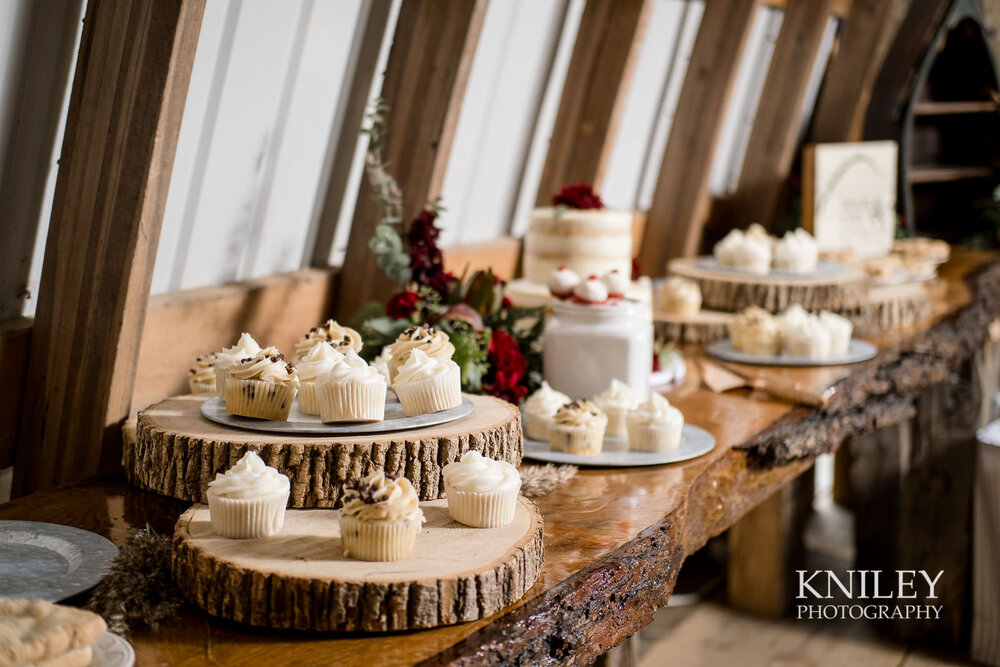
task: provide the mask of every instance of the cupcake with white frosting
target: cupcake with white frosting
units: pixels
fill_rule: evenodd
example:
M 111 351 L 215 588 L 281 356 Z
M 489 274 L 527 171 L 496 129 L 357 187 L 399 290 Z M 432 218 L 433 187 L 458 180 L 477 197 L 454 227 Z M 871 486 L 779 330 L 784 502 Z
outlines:
M 300 382 L 298 394 L 299 408 L 304 414 L 319 415 L 320 409 L 317 394 L 318 379 L 330 371 L 346 357 L 328 341 L 324 341 L 311 347 L 304 356 L 296 360 L 295 367 Z M 348 348 L 347 352 L 357 356 L 353 350 Z
M 439 411 L 459 406 L 462 402 L 460 369 L 456 363 L 450 359 L 430 357 L 418 348 L 410 351 L 407 361 L 396 371 L 393 388 L 407 417 Z
M 405 558 L 412 552 L 418 534 L 425 520 L 417 495 L 409 480 L 402 478 L 395 480 L 387 478 L 380 469 L 359 482 L 346 487 L 344 498 L 344 507 L 340 510 L 339 521 L 343 551 L 346 556 L 365 561 L 393 561 Z
M 713 250 L 713 254 L 719 265 L 726 266 L 734 266 L 736 253 L 744 245 L 745 236 L 742 230 L 736 229 L 732 229 L 722 240 L 715 244 Z
M 630 276 L 627 276 L 616 269 L 614 269 L 603 275 L 601 279 L 608 291 L 608 298 L 615 299 L 621 299 L 625 298 L 626 293 L 629 288 L 631 283 Z
M 306 357 L 312 348 L 323 343 L 329 343 L 339 352 L 343 354 L 350 350 L 360 353 L 363 346 L 362 336 L 356 330 L 341 325 L 333 319 L 329 319 L 324 324 L 310 329 L 295 345 L 296 364 L 301 359 Z
M 357 355 L 353 350 L 349 350 L 346 355 L 318 380 L 316 386 L 318 413 L 323 423 L 338 422 L 375 422 L 384 420 L 385 399 L 387 389 L 385 379 L 380 373 Z
M 188 381 L 191 394 L 212 394 L 216 393 L 216 387 L 215 354 L 211 353 L 197 357 L 193 366 L 190 370 Z
M 372 360 L 371 365 L 377 372 L 384 377 L 387 383 L 391 383 L 391 381 L 388 363 L 392 356 L 391 351 L 389 346 L 385 346 L 377 356 Z
M 675 449 L 680 445 L 684 419 L 682 414 L 677 408 L 672 406 L 664 396 L 654 392 L 647 401 L 630 412 L 627 417 L 627 425 L 630 450 L 649 452 L 663 452 Z
M 819 254 L 818 245 L 814 238 L 802 228 L 798 228 L 788 233 L 774 244 L 773 263 L 775 269 L 798 274 L 809 273 L 815 271 L 817 267 Z
M 582 281 L 574 287 L 572 300 L 577 303 L 592 305 L 603 304 L 607 302 L 609 295 L 607 287 L 596 275 L 591 275 L 586 280 Z
M 820 360 L 830 356 L 831 344 L 831 337 L 830 332 L 817 315 L 809 314 L 806 318 L 788 327 L 783 335 L 784 349 L 785 354 L 792 357 Z
M 549 423 L 559 407 L 571 401 L 570 397 L 553 389 L 547 382 L 543 381 L 542 386 L 528 397 L 524 403 L 524 412 L 525 418 L 524 425 L 525 435 L 529 438 L 542 441 L 549 441 Z
M 752 306 L 740 313 L 730 322 L 729 327 L 731 342 L 736 349 L 747 354 L 763 356 L 777 356 L 781 350 L 781 337 L 778 323 L 775 317 L 761 308 Z
M 547 285 L 550 292 L 555 298 L 562 300 L 569 299 L 573 294 L 573 290 L 580 281 L 579 276 L 572 270 L 565 266 L 561 266 L 550 274 Z
M 742 246 L 738 248 L 733 255 L 733 268 L 755 274 L 763 275 L 770 273 L 772 258 L 772 247 L 769 237 L 751 234 L 745 234 Z
M 394 383 L 399 369 L 408 359 L 413 350 L 419 350 L 429 357 L 446 360 L 450 360 L 454 354 L 455 349 L 446 333 L 430 325 L 425 324 L 408 328 L 399 335 L 396 341 L 389 346 L 389 357 L 387 364 L 390 375 L 390 382 Z
M 622 438 L 627 437 L 626 417 L 630 410 L 636 407 L 640 401 L 634 390 L 625 383 L 617 379 L 613 379 L 607 389 L 593 398 L 593 402 L 607 417 L 607 425 L 605 434 L 610 437 Z
M 784 341 L 787 337 L 788 332 L 800 326 L 809 317 L 809 313 L 798 303 L 789 306 L 786 310 L 775 316 L 782 341 L 781 345 L 784 346 Z
M 665 281 L 659 291 L 659 307 L 663 312 L 673 315 L 685 317 L 690 317 L 700 312 L 702 301 L 702 294 L 697 282 L 680 276 L 672 276 Z
M 223 349 L 215 355 L 216 391 L 221 398 L 225 399 L 226 381 L 229 375 L 230 368 L 238 365 L 242 359 L 251 358 L 257 354 L 261 349 L 259 345 L 250 334 L 244 332 L 234 346 Z
M 497 528 L 512 523 L 515 513 L 518 493 L 521 485 L 520 475 L 515 467 L 509 463 L 488 458 L 475 451 L 468 451 L 459 461 L 446 465 L 443 470 L 444 485 L 450 514 L 454 520 L 469 526 L 479 528 Z
M 599 455 L 602 449 L 605 430 L 609 419 L 595 404 L 585 400 L 578 400 L 561 406 L 552 419 L 549 429 L 549 442 L 551 450 L 581 455 Z
M 819 320 L 825 327 L 829 333 L 830 341 L 830 347 L 829 354 L 832 356 L 843 356 L 848 354 L 853 331 L 853 324 L 846 318 L 831 312 L 823 310 L 818 314 Z
M 226 411 L 235 415 L 273 420 L 287 420 L 293 402 L 299 385 L 298 377 L 294 367 L 284 361 L 284 356 L 274 347 L 267 347 L 251 357 L 243 359 L 237 366 L 230 369 L 225 391 Z
M 282 528 L 290 489 L 289 478 L 274 468 L 267 466 L 255 452 L 247 451 L 237 464 L 224 473 L 220 473 L 209 484 L 206 494 L 208 502 L 212 529 L 215 534 L 229 538 L 255 538 L 264 537 L 277 533 Z

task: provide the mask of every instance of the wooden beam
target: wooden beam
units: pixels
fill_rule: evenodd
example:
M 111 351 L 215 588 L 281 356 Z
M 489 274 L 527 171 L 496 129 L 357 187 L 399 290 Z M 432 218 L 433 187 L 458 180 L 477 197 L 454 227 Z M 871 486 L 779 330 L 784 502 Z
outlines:
M 900 5 L 909 0 L 853 0 L 817 100 L 809 138 L 814 143 L 853 141 L 861 141 L 864 121 L 873 86 L 897 26 L 895 20 Z
M 598 190 L 612 148 L 618 120 L 624 104 L 634 66 L 653 2 L 649 0 L 588 0 L 584 9 L 567 73 L 536 200 L 539 205 L 549 205 L 553 194 L 565 184 L 579 182 L 593 183 Z
M 387 145 L 383 150 L 384 159 L 402 191 L 404 220 L 408 221 L 440 194 L 467 81 L 487 6 L 487 0 L 409 0 L 401 5 L 380 97 L 389 105 L 384 133 Z M 375 264 L 375 258 L 368 248 L 368 242 L 382 214 L 382 206 L 373 200 L 374 192 L 366 178 L 361 181 L 336 305 L 338 317 L 347 321 L 369 300 L 387 297 L 396 287 Z
M 0 470 L 13 464 L 16 442 L 30 347 L 32 319 L 20 317 L 8 320 L 0 321 L 0 367 L 4 368 L 5 381 L 0 384 Z
M 753 124 L 737 190 L 727 205 L 726 225 L 744 227 L 753 221 L 770 226 L 796 155 L 800 135 L 802 111 L 810 77 L 835 0 L 789 0 L 787 5 Z
M 758 3 L 754 0 L 737 0 L 733 2 L 707 2 L 701 21 L 659 172 L 639 254 L 640 264 L 654 275 L 664 273 L 668 259 L 697 254 L 703 228 L 710 206 L 708 187 L 711 168 L 726 111 Z
M 343 108 L 336 140 L 328 148 L 332 158 L 320 212 L 316 223 L 309 261 L 313 267 L 328 267 L 350 174 L 354 161 L 357 141 L 362 125 L 379 56 L 392 6 L 392 0 L 372 0 L 362 4 L 363 19 L 359 20 L 360 31 L 355 36 L 355 43 L 346 75 L 350 83 L 345 87 L 348 91 L 338 104 Z
M 43 267 L 15 465 L 14 496 L 90 475 L 120 462 L 121 426 L 129 411 L 138 350 L 165 201 L 205 0 L 93 0 L 88 4 L 72 91 Z
M 491 269 L 495 275 L 505 280 L 509 280 L 515 277 L 518 269 L 522 240 L 506 236 L 479 243 L 453 246 L 442 249 L 444 268 L 460 276 L 467 271 L 471 274 L 475 270 Z

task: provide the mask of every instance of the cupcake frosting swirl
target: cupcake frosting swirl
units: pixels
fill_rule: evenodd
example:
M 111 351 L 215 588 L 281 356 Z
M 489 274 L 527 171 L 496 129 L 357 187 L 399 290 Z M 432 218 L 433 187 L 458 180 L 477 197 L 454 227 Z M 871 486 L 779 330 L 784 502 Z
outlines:
M 395 342 L 390 347 L 390 352 L 392 364 L 398 366 L 405 363 L 413 350 L 418 350 L 430 357 L 451 359 L 455 351 L 454 347 L 451 343 L 448 335 L 432 326 L 425 325 L 411 327 L 402 332 Z
M 213 353 L 201 356 L 196 358 L 194 366 L 190 370 L 191 379 L 196 382 L 201 383 L 214 383 L 216 379 L 215 364 L 216 355 Z
M 289 492 L 290 486 L 289 478 L 274 468 L 267 466 L 257 454 L 248 450 L 234 466 L 224 473 L 218 473 L 215 479 L 209 483 L 208 488 L 217 496 L 233 499 L 248 499 Z
M 320 326 L 311 328 L 309 332 L 298 341 L 295 346 L 296 359 L 303 359 L 315 347 L 324 343 L 330 343 L 338 352 L 345 353 L 349 350 L 360 352 L 364 344 L 360 335 L 355 329 L 343 326 L 331 318 Z
M 443 476 L 446 484 L 455 490 L 467 492 L 482 492 L 516 490 L 520 488 L 521 480 L 517 469 L 509 463 L 488 458 L 483 456 L 477 451 L 470 451 L 463 455 L 460 461 L 447 464 L 443 470 Z
M 654 392 L 646 402 L 640 405 L 630 412 L 628 418 L 630 422 L 655 427 L 667 426 L 683 422 L 683 415 L 677 408 L 672 406 L 666 398 L 660 394 Z
M 246 380 L 250 379 L 278 383 L 292 383 L 297 385 L 299 381 L 295 368 L 284 361 L 284 356 L 278 352 L 274 346 L 263 349 L 254 356 L 241 359 L 238 365 L 230 370 L 231 378 Z
M 218 368 L 226 368 L 238 365 L 242 359 L 256 355 L 261 349 L 258 343 L 253 339 L 249 333 L 242 333 L 241 337 L 234 346 L 227 348 L 216 354 L 216 359 L 215 363 Z
M 388 479 L 382 470 L 378 470 L 354 485 L 347 486 L 344 497 L 345 501 L 342 511 L 344 515 L 352 516 L 362 521 L 375 521 L 408 522 L 416 520 L 423 524 L 425 518 L 419 506 L 419 499 L 412 485 L 406 478 Z
M 300 381 L 307 382 L 315 381 L 322 375 L 330 371 L 344 359 L 345 355 L 335 349 L 333 345 L 326 341 L 311 348 L 304 357 L 298 359 L 296 363 L 295 368 Z M 353 354 L 353 350 L 348 351 Z
M 553 389 L 546 381 L 543 381 L 542 386 L 528 397 L 524 404 L 525 411 L 550 417 L 563 405 L 570 402 L 570 398 L 566 395 Z
M 449 359 L 442 359 L 428 356 L 420 349 L 413 349 L 405 363 L 399 367 L 395 375 L 394 384 L 404 384 L 417 382 L 430 379 L 446 373 L 457 364 Z
M 589 401 L 583 400 L 578 400 L 566 404 L 558 409 L 553 418 L 553 422 L 557 424 L 569 426 L 582 426 L 591 427 L 598 426 L 608 418 L 594 404 Z
M 639 401 L 634 391 L 626 384 L 617 379 L 613 379 L 606 390 L 594 398 L 594 402 L 600 406 L 631 409 L 637 405 Z
M 333 366 L 329 372 L 321 378 L 321 382 L 348 383 L 360 384 L 365 383 L 376 383 L 385 384 L 385 378 L 352 350 L 349 350 L 339 363 Z

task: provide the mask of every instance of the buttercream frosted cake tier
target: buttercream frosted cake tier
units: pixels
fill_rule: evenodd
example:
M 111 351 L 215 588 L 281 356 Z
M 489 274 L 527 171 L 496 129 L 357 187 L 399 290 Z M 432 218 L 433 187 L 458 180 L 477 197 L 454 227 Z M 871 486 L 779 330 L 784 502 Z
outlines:
M 529 281 L 544 285 L 553 271 L 563 266 L 568 267 L 581 276 L 600 275 L 616 270 L 627 276 L 631 274 L 633 212 L 604 209 L 582 210 L 544 207 L 535 209 L 525 238 L 524 277 Z

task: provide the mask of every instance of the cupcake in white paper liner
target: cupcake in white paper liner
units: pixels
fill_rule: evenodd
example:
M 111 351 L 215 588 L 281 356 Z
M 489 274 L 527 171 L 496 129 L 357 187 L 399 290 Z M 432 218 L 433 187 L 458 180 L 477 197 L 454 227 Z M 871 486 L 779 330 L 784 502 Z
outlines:
M 289 478 L 274 468 L 267 466 L 256 453 L 249 451 L 233 467 L 224 473 L 217 474 L 216 479 L 210 482 L 206 493 L 213 533 L 223 537 L 244 539 L 264 537 L 275 534 L 282 529 L 290 488 Z
M 319 378 L 316 385 L 318 410 L 321 420 L 326 423 L 337 422 L 376 422 L 384 420 L 385 401 L 387 388 L 384 377 L 351 349 L 331 370 Z
M 446 465 L 443 470 L 444 485 L 450 514 L 458 522 L 477 528 L 495 528 L 504 526 L 512 522 L 515 514 L 518 494 L 521 484 L 520 476 L 516 468 L 509 463 L 488 458 L 475 451 L 469 451 L 458 461 Z
M 421 349 L 413 349 L 409 354 L 407 361 L 398 369 L 394 377 L 393 388 L 407 417 L 436 412 L 458 406 L 462 403 L 460 369 L 453 360 L 429 357 Z
M 404 478 L 394 480 L 386 478 L 383 471 L 379 470 L 360 481 L 346 488 L 344 506 L 340 511 L 340 526 L 342 547 L 346 556 L 360 560 L 373 561 L 392 561 L 406 558 L 413 550 L 417 536 L 425 520 L 417 495 L 410 482 Z
M 684 419 L 682 413 L 675 407 L 671 406 L 667 399 L 660 394 L 654 392 L 647 401 L 630 412 L 627 417 L 629 449 L 634 451 L 651 452 L 665 452 L 678 448 L 681 442 Z
M 607 416 L 591 402 L 584 400 L 571 402 L 559 408 L 551 421 L 549 429 L 550 450 L 580 455 L 597 456 L 602 450 L 605 431 L 608 420 Z

